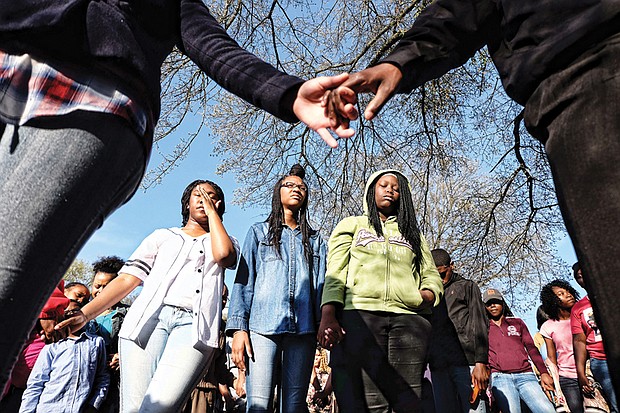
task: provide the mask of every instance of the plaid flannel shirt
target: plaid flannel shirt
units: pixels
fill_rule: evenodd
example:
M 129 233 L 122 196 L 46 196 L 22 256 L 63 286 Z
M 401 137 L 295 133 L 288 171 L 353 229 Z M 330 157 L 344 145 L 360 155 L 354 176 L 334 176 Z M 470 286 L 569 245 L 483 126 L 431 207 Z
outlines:
M 80 110 L 114 114 L 127 120 L 139 136 L 151 137 L 154 129 L 152 114 L 148 112 L 135 101 L 118 91 L 110 81 L 94 75 L 84 75 L 77 79 L 70 78 L 53 67 L 34 59 L 28 54 L 18 56 L 0 52 L 0 119 L 8 123 L 22 125 L 34 118 L 45 116 L 57 116 Z

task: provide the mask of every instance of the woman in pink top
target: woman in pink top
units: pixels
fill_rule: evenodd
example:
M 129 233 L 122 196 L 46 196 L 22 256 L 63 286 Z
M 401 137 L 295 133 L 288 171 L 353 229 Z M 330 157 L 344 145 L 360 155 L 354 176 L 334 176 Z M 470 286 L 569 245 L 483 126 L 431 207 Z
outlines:
M 543 309 L 548 315 L 550 319 L 542 325 L 540 331 L 545 340 L 548 360 L 557 365 L 561 390 L 565 397 L 571 413 L 584 413 L 583 399 L 578 382 L 574 356 L 570 320 L 571 310 L 579 297 L 577 291 L 565 280 L 557 279 L 547 284 L 542 288 L 540 296 Z

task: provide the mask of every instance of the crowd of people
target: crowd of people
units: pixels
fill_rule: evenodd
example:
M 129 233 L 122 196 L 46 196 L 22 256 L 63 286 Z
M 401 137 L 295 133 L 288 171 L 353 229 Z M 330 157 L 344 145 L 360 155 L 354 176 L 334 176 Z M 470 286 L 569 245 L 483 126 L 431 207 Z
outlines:
M 369 176 L 363 196 L 364 215 L 347 217 L 336 226 L 327 242 L 309 225 L 309 188 L 301 164 L 275 181 L 268 220 L 251 225 L 242 248 L 224 227 L 225 197 L 219 185 L 209 180 L 191 181 L 181 196 L 182 227 L 154 230 L 126 261 L 112 255 L 95 261 L 90 286 L 77 282 L 57 285 L 13 370 L 1 402 L 3 413 L 56 412 L 285 412 L 461 412 L 542 413 L 558 411 L 581 413 L 592 406 L 611 413 L 619 412 L 601 334 L 588 296 L 582 299 L 568 281 L 559 278 L 541 287 L 539 330 L 548 357 L 544 360 L 525 323 L 513 315 L 501 291 L 490 287 L 482 293 L 477 284 L 458 273 L 449 252 L 439 248 L 431 250 L 418 227 L 409 181 L 399 170 L 380 170 Z M 223 277 L 226 269 L 237 270 L 230 296 Z M 120 301 L 139 285 L 143 288 L 130 307 Z M 575 281 L 582 286 L 586 276 L 577 262 L 573 267 Z

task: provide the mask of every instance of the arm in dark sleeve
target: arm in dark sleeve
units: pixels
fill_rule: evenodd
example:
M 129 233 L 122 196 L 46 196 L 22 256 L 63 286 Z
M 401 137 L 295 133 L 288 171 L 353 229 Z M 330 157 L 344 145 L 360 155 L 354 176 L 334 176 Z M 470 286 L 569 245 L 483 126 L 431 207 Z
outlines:
M 180 48 L 210 77 L 225 89 L 252 104 L 288 122 L 297 122 L 297 117 L 293 114 L 292 105 L 303 79 L 285 74 L 244 49 L 226 33 L 225 29 L 218 23 L 201 0 L 181 0 L 181 18 L 180 22 L 181 38 Z
M 521 325 L 521 335 L 524 346 L 530 358 L 538 370 L 541 374 L 548 371 L 546 366 L 541 355 L 534 342 L 525 324 L 522 320 L 519 320 Z
M 470 284 L 468 301 L 469 299 L 469 305 L 470 315 L 473 319 L 472 326 L 474 330 L 475 346 L 475 362 L 478 363 L 488 364 L 489 344 L 489 322 L 486 310 L 482 301 L 482 295 L 476 283 L 472 281 Z
M 462 65 L 470 58 L 492 38 L 498 38 L 499 17 L 497 16 L 496 3 L 490 0 L 437 0 L 423 10 L 414 23 L 411 29 L 407 32 L 394 49 L 381 63 L 391 63 L 399 67 L 403 73 L 403 78 L 400 84 L 399 93 L 406 93 L 428 81 L 439 77 L 451 70 Z
M 218 384 L 222 384 L 228 387 L 234 387 L 234 381 L 235 377 L 233 373 L 229 370 L 226 363 L 227 361 L 227 356 L 225 351 L 219 350 L 213 363 L 214 373 Z

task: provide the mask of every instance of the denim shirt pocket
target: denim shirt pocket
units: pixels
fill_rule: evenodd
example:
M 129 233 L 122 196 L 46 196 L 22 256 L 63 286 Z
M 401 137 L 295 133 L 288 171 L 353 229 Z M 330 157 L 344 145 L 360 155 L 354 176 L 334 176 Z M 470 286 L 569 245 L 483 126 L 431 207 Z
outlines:
M 258 260 L 263 263 L 275 261 L 280 260 L 281 258 L 273 244 L 270 243 L 266 240 L 260 240 L 258 247 Z

